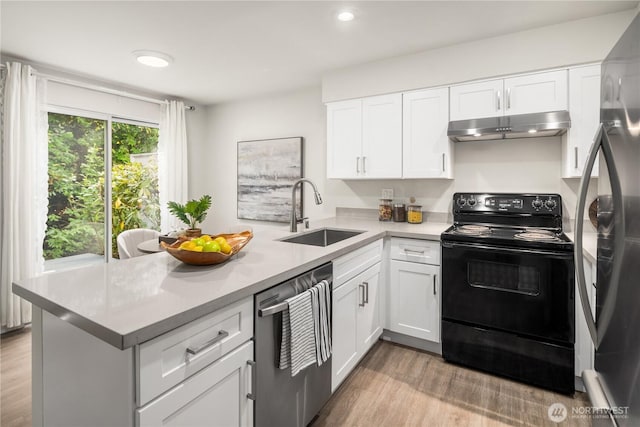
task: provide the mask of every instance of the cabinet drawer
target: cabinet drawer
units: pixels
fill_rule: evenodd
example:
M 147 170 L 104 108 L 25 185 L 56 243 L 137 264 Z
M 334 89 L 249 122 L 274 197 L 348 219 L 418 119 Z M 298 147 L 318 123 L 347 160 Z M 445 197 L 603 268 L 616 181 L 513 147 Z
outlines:
M 138 406 L 142 406 L 163 392 L 176 385 L 250 339 L 253 334 L 253 299 L 249 297 L 210 314 L 197 320 L 140 345 L 136 348 L 137 380 L 136 394 Z M 195 350 L 202 347 L 196 354 L 190 354 L 187 349 Z M 203 347 L 208 341 L 212 344 Z
M 251 375 L 256 375 L 249 369 L 249 361 L 253 361 L 253 342 L 247 342 L 239 348 L 226 355 L 152 402 L 136 411 L 136 427 L 154 427 L 171 425 L 190 426 L 212 426 L 246 427 L 252 425 L 253 402 L 249 400 L 248 393 L 255 393 L 251 388 Z
M 391 238 L 390 259 L 405 261 L 436 265 L 440 265 L 440 242 L 424 240 L 413 239 Z
M 343 284 L 348 280 L 381 260 L 382 254 L 382 238 L 339 258 L 333 260 L 333 269 L 334 281 L 333 288 L 335 289 Z

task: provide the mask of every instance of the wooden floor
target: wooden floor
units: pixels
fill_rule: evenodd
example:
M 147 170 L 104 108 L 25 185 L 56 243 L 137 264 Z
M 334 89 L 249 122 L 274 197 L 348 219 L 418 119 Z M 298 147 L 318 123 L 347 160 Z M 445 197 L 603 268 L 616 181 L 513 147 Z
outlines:
M 573 398 L 450 364 L 438 356 L 386 342 L 380 340 L 336 392 L 322 410 L 312 427 L 333 426 L 501 426 L 590 426 L 590 420 L 571 417 L 572 407 L 588 406 L 586 394 L 578 393 Z M 560 424 L 553 423 L 548 416 L 548 407 L 557 401 L 567 407 L 569 416 Z
M 547 414 L 549 405 L 558 402 L 567 406 L 570 415 L 572 407 L 588 406 L 585 394 L 579 392 L 572 398 L 447 363 L 439 356 L 382 341 L 379 341 L 342 385 L 322 410 L 312 427 L 335 426 L 514 426 L 590 426 L 589 420 L 570 417 L 560 424 L 552 423 Z M 0 427 L 31 426 L 31 336 L 30 329 L 0 336 L 1 357 L 0 388 Z
M 0 427 L 16 427 L 31 426 L 32 419 L 31 414 L 31 329 L 28 327 L 21 330 L 0 335 Z

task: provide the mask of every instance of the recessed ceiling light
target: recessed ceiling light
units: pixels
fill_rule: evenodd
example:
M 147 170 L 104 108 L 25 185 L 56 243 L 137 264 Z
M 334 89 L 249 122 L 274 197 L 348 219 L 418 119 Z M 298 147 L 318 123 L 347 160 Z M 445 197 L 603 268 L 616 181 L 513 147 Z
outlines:
M 475 137 L 479 137 L 483 135 L 480 133 L 476 133 L 472 135 Z
M 136 58 L 138 62 L 144 65 L 157 68 L 161 68 L 166 67 L 173 62 L 173 58 L 165 54 L 160 52 L 150 51 L 145 51 L 140 50 L 138 51 L 134 51 L 133 54 Z
M 342 11 L 337 15 L 337 19 L 343 22 L 353 21 L 351 20 L 353 20 L 355 16 L 353 12 L 349 11 Z

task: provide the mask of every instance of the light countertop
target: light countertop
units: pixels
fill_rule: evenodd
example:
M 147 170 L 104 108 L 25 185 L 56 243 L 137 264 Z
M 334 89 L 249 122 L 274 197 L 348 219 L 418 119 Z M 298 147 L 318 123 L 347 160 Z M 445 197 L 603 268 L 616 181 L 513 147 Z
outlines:
M 310 246 L 276 241 L 291 234 L 285 224 L 280 227 L 254 227 L 254 238 L 238 255 L 223 264 L 211 266 L 192 266 L 184 264 L 164 252 L 134 258 L 43 275 L 36 278 L 21 280 L 13 285 L 13 292 L 47 311 L 121 349 L 149 340 L 238 300 L 252 295 L 352 251 L 357 248 L 386 236 L 439 240 L 440 234 L 451 225 L 446 223 L 426 222 L 422 224 L 395 223 L 349 217 L 337 217 L 313 223 L 313 228 L 330 227 L 361 230 L 365 233 L 325 247 Z

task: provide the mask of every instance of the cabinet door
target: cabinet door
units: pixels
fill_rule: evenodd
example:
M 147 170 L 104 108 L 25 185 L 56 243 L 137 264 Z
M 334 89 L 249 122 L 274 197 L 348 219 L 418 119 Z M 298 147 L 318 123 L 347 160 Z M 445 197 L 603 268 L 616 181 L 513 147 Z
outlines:
M 390 329 L 396 332 L 423 339 L 436 342 L 440 342 L 440 291 L 439 266 L 392 260 L 390 264 L 390 292 L 389 296 L 390 312 Z
M 452 121 L 459 120 L 501 116 L 503 113 L 504 104 L 503 99 L 503 79 L 457 85 L 450 88 L 451 101 L 450 118 Z
M 600 64 L 574 68 L 569 70 L 569 108 L 571 119 L 571 127 L 566 134 L 563 146 L 563 177 L 581 177 L 587 157 L 600 121 Z M 598 176 L 598 161 L 596 161 L 592 173 L 593 178 Z
M 358 284 L 360 283 L 360 276 L 355 276 L 333 291 L 332 314 L 332 392 L 336 389 L 357 363 L 358 359 L 357 336 L 357 308 L 360 301 L 360 297 Z
M 358 99 L 327 104 L 327 178 L 357 178 L 361 172 L 362 152 L 362 101 Z
M 402 93 L 388 95 L 365 98 L 362 101 L 362 127 L 363 153 L 361 168 L 361 177 L 372 178 L 402 178 Z
M 452 178 L 452 151 L 451 142 L 447 135 L 449 115 L 449 92 L 448 88 L 435 89 L 416 92 L 404 93 L 403 98 L 403 178 Z
M 358 307 L 357 328 L 358 352 L 359 356 L 364 355 L 380 336 L 382 332 L 381 310 L 379 297 L 381 264 L 377 263 L 358 276 L 358 294 L 359 302 Z
M 566 69 L 557 71 L 547 72 L 508 78 L 504 80 L 505 99 L 504 112 L 505 115 L 514 115 L 541 112 L 564 110 L 568 110 L 568 96 L 567 73 Z
M 253 360 L 253 342 L 248 342 L 181 383 L 147 405 L 136 411 L 136 424 L 141 427 L 146 426 L 191 426 L 195 427 L 214 426 L 251 426 L 253 422 L 253 402 L 246 397 L 250 390 L 250 375 L 255 373 L 251 372 L 247 362 Z

